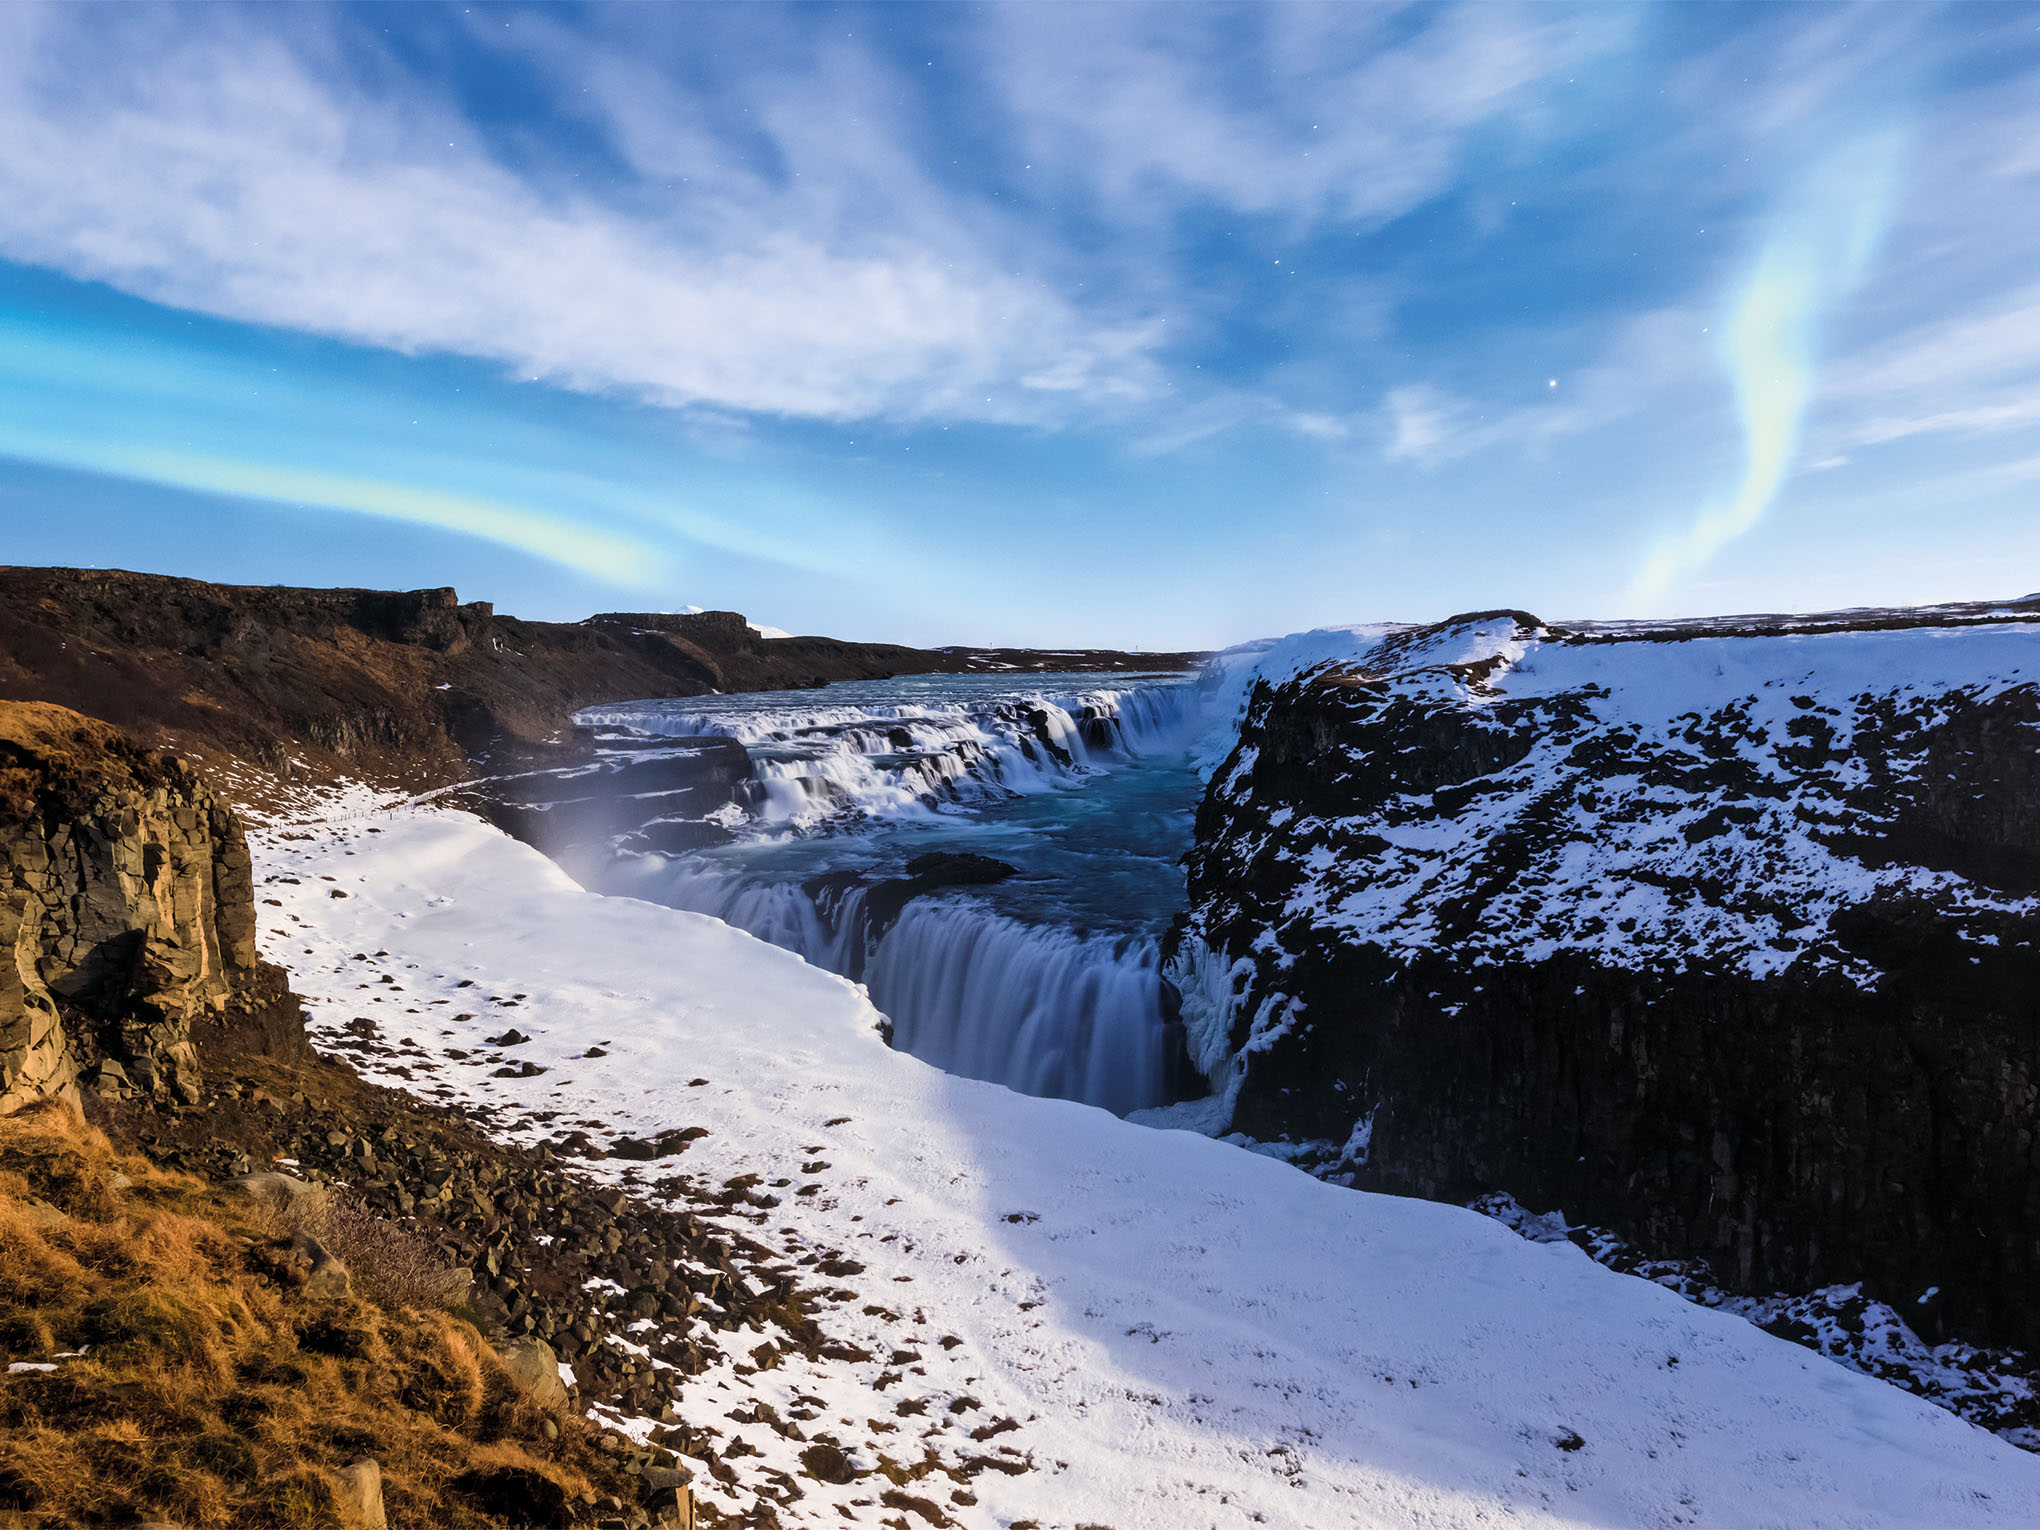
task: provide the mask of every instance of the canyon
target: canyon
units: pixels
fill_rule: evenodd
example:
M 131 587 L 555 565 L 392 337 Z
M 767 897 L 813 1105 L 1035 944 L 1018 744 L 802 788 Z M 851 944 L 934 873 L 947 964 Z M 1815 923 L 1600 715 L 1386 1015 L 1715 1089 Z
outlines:
M 2040 1045 L 2040 601 L 1672 623 L 1550 623 L 1519 610 L 1310 632 L 1209 657 L 902 649 L 761 636 L 734 613 L 610 615 L 575 624 L 520 623 L 448 592 L 239 590 L 139 575 L 0 570 L 0 685 L 0 723 L 1 1113 L 66 1098 L 184 1164 L 222 1175 L 271 1139 L 322 1175 L 362 1177 L 387 1216 L 445 1219 L 442 1253 L 475 1272 L 491 1324 L 586 1354 L 586 1402 L 656 1412 L 655 1369 L 615 1359 L 604 1333 L 632 1316 L 629 1253 L 600 1243 L 603 1214 L 540 1147 L 598 1174 L 687 1147 L 677 1128 L 569 1087 L 612 1051 L 640 1069 L 689 1071 L 621 1012 L 565 1022 L 586 1001 L 553 952 L 555 995 L 477 1046 L 467 988 L 401 921 L 448 917 L 389 845 L 458 843 L 573 921 L 612 917 L 701 960 L 663 1002 L 732 1008 L 715 961 L 762 962 L 705 912 L 804 957 L 814 981 L 759 964 L 757 981 L 838 1017 L 801 1044 L 863 1076 L 862 1026 L 950 1074 L 1099 1106 L 1149 1128 L 1189 1127 L 1350 1189 L 1479 1206 L 1533 1237 L 1549 1231 L 1706 1302 L 1837 1292 L 1928 1346 L 2040 1344 L 2040 1208 L 2032 1190 Z M 710 1142 L 696 1157 L 728 1167 L 723 1191 L 679 1177 L 626 1220 L 674 1272 L 639 1322 L 682 1316 L 651 1353 L 690 1376 L 714 1368 L 722 1338 L 681 1341 L 701 1297 L 678 1272 L 704 1236 L 670 1201 L 763 1224 L 834 1205 L 818 1180 L 786 1207 L 763 1167 Z M 792 1242 L 728 1245 L 762 1305 L 724 1325 L 778 1324 L 813 1363 L 877 1350 L 873 1333 L 837 1338 L 795 1266 L 855 1264 Z M 1981 1357 L 1992 1400 L 1958 1410 L 2029 1446 L 2040 1422 L 2020 1360 Z M 431 1207 L 382 1162 L 437 1163 L 457 1130 L 475 1201 Z M 458 877 L 470 943 L 527 915 Z M 541 849 L 578 881 L 554 883 L 483 839 L 475 814 Z M 746 1429 L 746 1413 L 667 1441 L 727 1468 L 717 1432 Z M 575 1209 L 560 1249 L 535 1239 L 547 1196 Z M 625 1282 L 614 1314 L 572 1293 L 586 1279 Z M 479 1193 L 492 1180 L 518 1189 L 519 1229 Z M 767 1472 L 757 1502 L 792 1503 Z M 49 703 L 97 703 L 108 722 Z

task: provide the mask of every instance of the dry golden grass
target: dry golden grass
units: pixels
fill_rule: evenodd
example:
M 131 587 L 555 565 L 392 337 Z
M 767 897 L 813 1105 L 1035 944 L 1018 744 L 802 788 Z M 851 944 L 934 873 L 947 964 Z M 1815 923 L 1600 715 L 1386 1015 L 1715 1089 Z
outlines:
M 472 1294 L 472 1278 L 466 1270 L 447 1267 L 426 1240 L 378 1216 L 351 1195 L 339 1191 L 311 1199 L 264 1206 L 260 1220 L 276 1237 L 287 1239 L 301 1233 L 310 1235 L 348 1267 L 355 1289 L 368 1300 L 389 1308 L 453 1309 L 462 1306 Z
M 579 1420 L 553 1419 L 559 1440 L 545 1440 L 546 1418 L 512 1386 L 483 1337 L 460 1316 L 392 1299 L 408 1289 L 432 1294 L 423 1264 L 377 1286 L 387 1304 L 357 1296 L 316 1301 L 295 1290 L 289 1244 L 258 1205 L 119 1154 L 69 1108 L 49 1103 L 0 1120 L 0 1361 L 56 1367 L 0 1375 L 0 1524 L 9 1510 L 31 1526 L 66 1527 L 161 1518 L 192 1526 L 284 1530 L 351 1526 L 336 1471 L 367 1454 L 380 1462 L 391 1523 L 466 1528 L 521 1522 L 474 1489 L 492 1473 L 531 1473 L 555 1502 L 578 1503 L 606 1468 Z M 361 1252 L 383 1247 L 362 1229 Z

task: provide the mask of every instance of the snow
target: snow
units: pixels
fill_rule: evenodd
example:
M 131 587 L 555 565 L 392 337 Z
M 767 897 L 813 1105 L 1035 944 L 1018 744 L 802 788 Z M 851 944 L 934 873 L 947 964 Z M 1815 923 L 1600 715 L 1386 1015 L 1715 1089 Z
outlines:
M 1993 922 L 2040 913 L 2040 899 L 2003 894 L 1950 872 L 1903 864 L 1873 865 L 1836 845 L 1832 826 L 1876 836 L 1893 807 L 1892 785 L 1917 778 L 1934 725 L 1958 709 L 2040 684 L 2040 623 L 2012 620 L 1874 630 L 1749 631 L 1697 636 L 1674 627 L 1531 628 L 1503 615 L 1429 628 L 1354 627 L 1300 634 L 1222 664 L 1221 688 L 1243 710 L 1258 680 L 1280 685 L 1325 665 L 1365 674 L 1388 696 L 1479 715 L 1516 702 L 1514 717 L 1491 725 L 1531 729 L 1528 753 L 1460 788 L 1404 793 L 1340 819 L 1295 817 L 1274 806 L 1257 823 L 1279 836 L 1272 854 L 1299 871 L 1283 921 L 1412 954 L 1452 946 L 1477 960 L 1541 960 L 1561 951 L 1588 953 L 1619 967 L 1709 959 L 1762 978 L 1793 968 L 1839 972 L 1870 986 L 1879 972 L 1829 935 L 1835 913 L 1873 898 L 1918 895 L 1973 926 L 1966 937 L 1987 945 Z M 1512 835 L 1533 846 L 1527 866 L 1496 884 L 1489 855 Z M 1241 748 L 1218 792 L 1242 804 L 1252 790 L 1256 751 Z M 1215 771 L 1237 734 L 1225 729 L 1203 751 Z M 1477 929 L 1448 928 L 1471 902 L 1482 906 Z M 1634 767 L 1629 774 L 1601 774 L 1595 750 Z
M 797 1454 L 751 1407 L 805 1405 L 861 1465 L 933 1451 L 949 1472 L 973 1471 L 965 1503 L 939 1472 L 914 1485 L 963 1526 L 1110 1524 L 1115 1530 L 1370 1525 L 2016 1525 L 2040 1522 L 2040 1462 L 1928 1403 L 1594 1262 L 1568 1243 L 1536 1244 L 1467 1209 L 1351 1192 L 1228 1144 L 944 1074 L 886 1046 L 860 989 L 710 918 L 586 892 L 538 853 L 457 812 L 368 801 L 357 791 L 319 819 L 256 833 L 265 954 L 289 967 L 321 1037 L 365 1013 L 398 1045 L 421 1090 L 494 1107 L 498 1129 L 527 1140 L 546 1128 L 525 1113 L 550 1109 L 643 1137 L 681 1123 L 707 1127 L 680 1167 L 705 1180 L 827 1163 L 744 1232 L 791 1258 L 836 1249 L 865 1266 L 821 1319 L 833 1338 L 873 1350 L 874 1360 L 712 1368 L 678 1394 L 682 1416 L 748 1442 L 734 1493 L 699 1473 L 696 1491 L 729 1509 L 779 1470 L 801 1479 L 802 1498 L 778 1506 L 785 1525 L 877 1523 L 879 1478 L 838 1487 L 803 1478 Z M 445 1008 L 463 978 L 486 994 L 523 994 L 516 1022 L 543 1077 L 503 1080 L 444 1058 Z M 375 971 L 403 974 L 401 993 L 355 987 Z M 1019 1427 L 975 1441 L 969 1431 L 1004 1419 Z

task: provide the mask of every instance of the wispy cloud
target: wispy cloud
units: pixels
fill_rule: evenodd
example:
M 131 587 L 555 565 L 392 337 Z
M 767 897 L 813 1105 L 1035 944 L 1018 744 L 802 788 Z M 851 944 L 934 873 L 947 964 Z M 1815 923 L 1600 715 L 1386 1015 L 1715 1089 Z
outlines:
M 1050 425 L 1225 392 L 1220 380 L 1172 373 L 1168 352 L 1212 320 L 1162 250 L 1131 233 L 1194 206 L 1372 225 L 1449 189 L 1470 135 L 1537 116 L 1536 88 L 1621 30 L 1607 19 L 1444 10 L 1416 24 L 1348 6 L 1204 13 L 1164 7 L 992 8 L 976 59 L 993 100 L 989 179 L 948 173 L 913 104 L 923 83 L 865 41 L 787 28 L 783 60 L 734 59 L 719 110 L 625 34 L 496 10 L 470 22 L 476 39 L 544 74 L 616 173 L 584 175 L 527 142 L 509 153 L 444 90 L 413 75 L 359 35 L 340 45 L 302 12 L 288 29 L 255 12 L 98 12 L 19 6 L 0 19 L 0 255 L 100 281 L 166 304 L 404 351 L 479 356 L 531 381 L 684 407 L 840 421 L 960 419 Z M 1070 189 L 1116 236 L 1075 254 L 1044 208 Z M 1245 93 L 1223 40 L 1243 28 L 1257 37 Z
M 1538 457 L 1567 439 L 1590 435 L 1662 406 L 1673 396 L 1689 393 L 1706 360 L 1706 319 L 1697 309 L 1671 307 L 1603 320 L 1589 337 L 1565 337 L 1550 348 L 1569 352 L 1590 349 L 1590 358 L 1561 377 L 1541 376 L 1516 369 L 1511 394 L 1461 392 L 1430 382 L 1407 383 L 1386 391 L 1372 423 L 1385 460 L 1427 468 L 1497 449 Z
M 485 150 L 473 126 L 445 102 L 417 93 L 374 95 L 316 74 L 295 51 L 218 11 L 204 30 L 161 35 L 146 16 L 21 10 L 0 23 L 0 254 L 110 283 L 158 302 L 411 352 L 449 352 L 499 361 L 518 376 L 575 389 L 619 391 L 655 402 L 828 419 L 948 416 L 1022 420 L 1042 413 L 1033 396 L 1136 397 L 1153 386 L 1150 327 L 1094 321 L 1036 280 L 1003 268 L 992 250 L 892 231 L 881 207 L 853 230 L 833 227 L 801 192 L 744 200 L 713 193 L 687 227 L 688 190 L 673 192 L 683 216 L 623 209 L 594 194 L 522 176 Z M 54 64 L 82 28 L 103 35 L 97 73 L 77 75 Z
M 1619 47 L 1632 32 L 1631 19 L 1615 11 L 1454 8 L 1433 11 L 1418 25 L 1386 8 L 1299 3 L 1231 13 L 1222 28 L 1209 25 L 1210 13 L 1176 6 L 1107 5 L 1057 10 L 1057 25 L 1045 28 L 1033 7 L 998 8 L 986 43 L 1030 160 L 1058 180 L 1122 210 L 1165 216 L 1188 202 L 1295 220 L 1374 224 L 1405 213 L 1456 182 L 1473 134 L 1488 129 L 1533 137 L 1545 100 L 1570 70 Z
M 1987 309 L 1942 315 L 1845 357 L 1823 391 L 1836 400 L 1884 400 L 1894 397 L 1945 396 L 1948 389 L 2027 382 L 2040 373 L 2040 287 L 2029 288 L 1991 302 Z
M 1880 444 L 1913 436 L 1947 434 L 1974 436 L 2023 429 L 2040 423 L 2040 396 L 2029 396 L 2009 402 L 1922 413 L 1909 416 L 1882 416 L 1867 421 L 1855 429 L 1853 439 L 1863 445 Z
M 2029 75 L 2014 75 L 1964 94 L 1960 112 L 1923 118 L 1915 161 L 1875 282 L 1865 291 L 1863 309 L 1821 377 L 1812 437 L 1821 452 L 1840 453 L 1929 437 L 1981 438 L 2013 434 L 2040 424 L 2040 290 L 2032 276 L 2040 255 L 2040 225 L 2027 214 L 2040 190 L 2040 114 Z M 2016 46 L 2031 37 L 2029 25 L 2022 36 L 1985 36 L 1980 42 Z

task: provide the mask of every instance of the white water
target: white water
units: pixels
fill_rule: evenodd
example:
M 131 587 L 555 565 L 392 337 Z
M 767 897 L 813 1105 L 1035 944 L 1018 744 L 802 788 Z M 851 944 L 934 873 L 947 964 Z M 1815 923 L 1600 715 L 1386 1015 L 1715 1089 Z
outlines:
M 1166 1096 L 1166 1038 L 1154 938 L 1137 936 L 1081 936 L 1066 930 L 1029 926 L 950 902 L 922 900 L 908 906 L 895 927 L 877 944 L 867 975 L 872 1002 L 894 1019 L 894 1045 L 953 1074 L 998 1081 L 1028 1094 L 1076 1099 L 1122 1113 L 1162 1103 Z
M 891 1019 L 894 1045 L 952 1072 L 1125 1112 L 1165 1102 L 1170 1068 L 1157 933 L 1183 904 L 1179 855 L 1196 787 L 1186 754 L 1202 720 L 1201 696 L 1194 685 L 1150 683 L 1056 696 L 1019 690 L 1010 677 L 934 676 L 830 689 L 811 701 L 759 695 L 604 707 L 582 713 L 581 722 L 628 732 L 633 749 L 657 738 L 732 737 L 745 745 L 757 777 L 739 842 L 676 857 L 634 856 L 602 876 L 605 887 L 718 918 L 868 986 L 874 1003 Z M 995 886 L 940 890 L 911 899 L 892 926 L 873 932 L 866 905 L 870 884 L 904 876 L 906 860 L 932 850 L 984 853 L 1019 867 L 1021 875 Z
M 1189 684 L 1126 686 L 1069 694 L 1016 693 L 1011 679 L 998 676 L 994 692 L 981 676 L 928 676 L 826 687 L 829 701 L 788 705 L 782 692 L 699 698 L 680 703 L 630 703 L 587 709 L 576 721 L 648 738 L 728 737 L 746 746 L 759 789 L 751 806 L 762 825 L 807 829 L 843 812 L 873 817 L 910 816 L 930 811 L 941 803 L 996 800 L 1012 794 L 1053 790 L 1110 761 L 1186 748 L 1198 722 L 1198 692 Z M 984 694 L 953 700 L 964 688 Z

